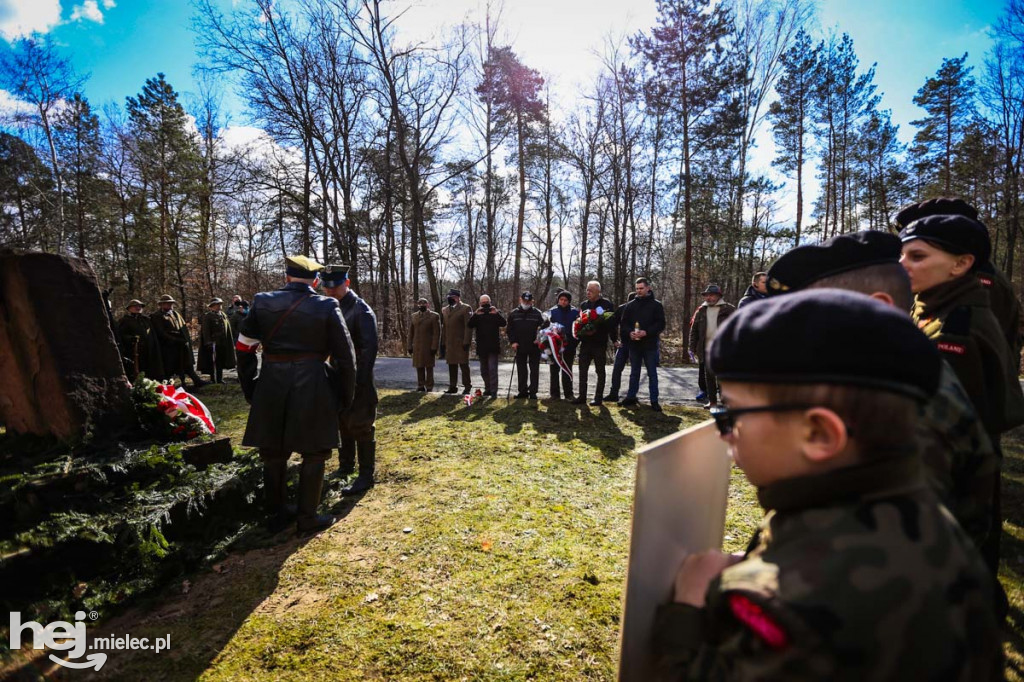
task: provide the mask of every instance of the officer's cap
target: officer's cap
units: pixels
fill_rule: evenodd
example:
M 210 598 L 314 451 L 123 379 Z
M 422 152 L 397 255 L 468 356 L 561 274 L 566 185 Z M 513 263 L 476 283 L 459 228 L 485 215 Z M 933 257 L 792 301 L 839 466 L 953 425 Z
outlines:
M 532 301 L 533 297 L 532 293 L 528 291 L 524 291 L 521 295 L 521 300 L 526 301 Z
M 208 302 L 208 307 L 212 307 L 214 305 L 219 304 L 223 304 L 224 302 L 221 298 L 217 297 L 215 297 Z
M 804 289 L 816 281 L 845 272 L 874 265 L 899 262 L 901 251 L 900 239 L 888 233 L 877 231 L 862 231 L 837 236 L 819 245 L 805 245 L 794 248 L 782 255 L 768 270 L 767 289 L 769 296 Z
M 293 277 L 304 279 L 310 279 L 315 278 L 317 274 L 324 266 L 316 261 L 306 256 L 290 256 L 285 258 L 286 266 L 286 274 Z
M 923 400 L 934 394 L 938 387 L 940 360 L 936 346 L 916 326 L 906 313 L 863 294 L 834 289 L 814 289 L 767 299 L 755 306 L 747 306 L 733 314 L 719 329 L 710 347 L 709 358 L 714 372 L 721 380 L 751 383 L 786 384 L 831 384 L 874 388 Z
M 461 292 L 459 289 L 455 288 L 451 288 L 448 292 L 448 296 L 456 296 L 461 297 Z
M 722 291 L 720 287 L 714 284 L 709 284 L 702 293 L 702 295 L 713 295 L 711 294 L 721 295 Z
M 145 303 L 137 299 L 132 299 L 126 304 L 125 308 L 127 309 L 133 306 L 145 307 Z
M 176 303 L 172 296 L 167 294 L 159 296 L 158 303 Z
M 894 220 L 901 229 L 899 237 L 903 243 L 921 239 L 951 254 L 972 254 L 975 258 L 974 269 L 988 262 L 991 255 L 991 241 L 987 229 L 977 218 L 977 210 L 961 199 L 938 198 L 910 205 L 900 210 Z
M 321 276 L 322 282 L 325 287 L 335 287 L 343 284 L 350 279 L 349 274 L 352 266 L 347 265 L 337 265 L 329 264 L 324 267 L 323 272 Z

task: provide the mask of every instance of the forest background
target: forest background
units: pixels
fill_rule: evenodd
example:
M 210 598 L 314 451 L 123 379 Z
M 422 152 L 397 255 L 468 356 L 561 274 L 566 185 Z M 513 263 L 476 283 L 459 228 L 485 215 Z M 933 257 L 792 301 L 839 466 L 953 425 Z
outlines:
M 735 302 L 754 273 L 791 246 L 861 229 L 892 230 L 891 215 L 904 203 L 942 195 L 961 196 L 977 206 L 993 237 L 995 263 L 1020 290 L 1024 259 L 1021 245 L 1021 177 L 1024 149 L 1024 0 L 1007 0 L 989 31 L 989 48 L 977 66 L 963 53 L 948 54 L 915 92 L 888 93 L 920 108 L 911 136 L 901 134 L 875 82 L 875 66 L 860 63 L 852 38 L 839 27 L 820 29 L 816 5 L 798 0 L 656 0 L 653 23 L 641 30 L 607 37 L 593 48 L 601 67 L 590 82 L 568 96 L 518 54 L 498 0 L 424 39 L 400 31 L 407 4 L 373 0 L 194 0 L 191 29 L 198 49 L 197 90 L 185 97 L 159 72 L 121 103 L 90 104 L 88 75 L 78 71 L 64 47 L 48 34 L 9 35 L 0 49 L 0 246 L 68 254 L 89 259 L 116 304 L 171 293 L 189 317 L 202 312 L 209 297 L 252 293 L 280 285 L 283 254 L 301 253 L 353 266 L 353 287 L 375 308 L 383 340 L 403 349 L 413 300 L 425 295 L 439 308 L 449 286 L 460 287 L 467 302 L 486 292 L 507 310 L 527 288 L 544 304 L 560 287 L 580 295 L 587 280 L 600 279 L 609 298 L 621 303 L 638 275 L 651 277 L 675 333 L 684 331 L 704 285 L 718 282 Z M 241 142 L 230 134 L 227 100 L 240 103 L 246 123 L 260 132 Z M 750 160 L 770 148 L 770 173 Z M 84 11 L 101 12 L 95 0 L 87 0 Z

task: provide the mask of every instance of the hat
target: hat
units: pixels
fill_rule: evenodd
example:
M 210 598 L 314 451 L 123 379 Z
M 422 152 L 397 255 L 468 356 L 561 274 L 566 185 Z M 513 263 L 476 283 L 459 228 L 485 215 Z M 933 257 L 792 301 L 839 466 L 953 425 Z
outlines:
M 977 210 L 962 200 L 939 198 L 908 206 L 900 210 L 895 217 L 895 222 L 902 228 L 899 234 L 901 242 L 906 243 L 917 239 L 921 239 L 947 252 L 955 255 L 970 254 L 975 256 L 974 270 L 987 262 L 991 255 L 991 243 L 987 228 L 977 220 Z
M 286 268 L 286 274 L 290 276 L 305 279 L 313 279 L 324 266 L 316 261 L 306 256 L 289 256 L 285 258 Z
M 453 288 L 448 291 L 448 296 L 456 296 L 461 297 L 461 292 L 459 289 Z
M 556 301 L 563 297 L 567 298 L 571 304 L 572 299 L 572 295 L 568 290 L 563 290 L 558 292 L 556 297 Z
M 158 303 L 177 303 L 169 294 L 164 294 L 159 297 Z
M 718 285 L 710 284 L 705 289 L 702 293 L 702 295 L 706 295 L 713 294 L 721 295 L 722 293 L 721 289 Z
M 125 309 L 135 306 L 145 307 L 146 304 L 141 301 L 137 299 L 132 299 L 126 304 Z
M 879 231 L 862 231 L 837 236 L 819 245 L 803 245 L 790 250 L 777 259 L 768 270 L 767 291 L 770 296 L 805 288 L 816 281 L 845 272 L 879 264 L 900 262 L 901 244 L 898 238 L 888 233 Z
M 223 304 L 224 302 L 221 298 L 217 297 L 215 297 L 208 302 L 208 307 L 210 307 L 217 304 Z
M 418 304 L 421 303 L 425 304 L 429 302 L 428 301 L 425 297 L 420 297 L 417 302 Z
M 532 301 L 533 297 L 532 293 L 528 291 L 524 291 L 521 295 L 521 300 L 528 301 Z
M 352 266 L 346 265 L 335 265 L 329 264 L 325 266 L 321 277 L 323 286 L 328 287 L 340 286 L 350 279 L 349 274 Z
M 939 383 L 940 361 L 936 345 L 921 332 L 906 313 L 863 294 L 834 289 L 813 289 L 788 295 L 769 298 L 754 306 L 747 306 L 730 316 L 717 332 L 708 353 L 713 371 L 720 380 L 772 384 L 829 384 L 867 387 L 901 394 L 921 400 L 934 394 Z

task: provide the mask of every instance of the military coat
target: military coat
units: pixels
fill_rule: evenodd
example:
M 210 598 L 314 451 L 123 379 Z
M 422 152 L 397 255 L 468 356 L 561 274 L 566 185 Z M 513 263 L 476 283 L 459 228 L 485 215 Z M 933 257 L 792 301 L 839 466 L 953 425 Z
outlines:
M 356 361 L 355 394 L 352 406 L 340 414 L 340 424 L 343 436 L 349 433 L 356 434 L 367 433 L 364 427 L 372 426 L 375 420 L 378 397 L 374 382 L 374 367 L 378 352 L 378 337 L 376 316 L 369 305 L 351 290 L 338 302 L 354 345 Z
M 468 324 L 473 312 L 469 304 L 459 303 L 454 306 L 446 306 L 442 308 L 443 328 L 445 355 L 446 363 L 455 365 L 468 364 L 470 355 L 468 348 L 472 341 L 472 329 Z
M 164 377 L 163 366 L 158 338 L 153 331 L 151 319 L 142 313 L 127 313 L 119 319 L 117 326 L 118 341 L 125 367 L 132 380 L 139 372 L 151 379 L 160 379 Z M 134 366 L 137 352 L 138 366 Z
M 423 312 L 417 311 L 413 313 L 410 328 L 410 350 L 415 368 L 434 366 L 439 344 L 441 327 L 440 322 L 440 316 L 435 312 L 428 309 Z
M 1015 358 L 1019 366 L 1022 346 L 1024 342 L 1021 331 L 1021 304 L 1014 291 L 1012 285 L 1003 273 L 989 262 L 976 270 L 976 274 L 979 281 L 989 294 L 990 306 L 1003 332 L 1012 351 L 1011 359 Z
M 200 372 L 212 373 L 215 368 L 230 369 L 235 367 L 234 338 L 232 334 L 229 320 L 226 314 L 221 311 L 210 311 L 205 312 L 201 321 L 201 328 L 197 367 Z
M 153 331 L 157 337 L 160 348 L 163 367 L 163 374 L 162 379 L 190 372 L 194 366 L 191 336 L 188 328 L 182 315 L 172 308 L 166 312 L 159 310 L 150 315 Z

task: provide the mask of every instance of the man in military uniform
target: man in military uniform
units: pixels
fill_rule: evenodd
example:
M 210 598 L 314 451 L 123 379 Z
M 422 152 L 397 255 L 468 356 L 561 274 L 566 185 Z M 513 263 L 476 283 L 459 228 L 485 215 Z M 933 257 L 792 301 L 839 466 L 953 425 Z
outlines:
M 234 338 L 231 333 L 230 324 L 227 316 L 221 309 L 224 300 L 215 297 L 208 303 L 208 311 L 204 315 L 201 322 L 200 341 L 200 347 L 198 355 L 198 370 L 211 376 L 212 382 L 218 384 L 223 383 L 223 370 L 235 368 Z
M 183 387 L 186 375 L 193 380 L 193 389 L 198 389 L 207 384 L 197 376 L 195 371 L 191 335 L 183 316 L 174 309 L 176 302 L 170 295 L 164 294 L 158 300 L 160 310 L 150 316 L 153 330 L 157 337 L 160 347 L 163 370 L 162 380 L 169 379 L 176 375 L 180 377 L 181 384 Z
M 745 554 L 737 558 L 715 550 L 688 555 L 676 577 L 673 602 L 659 608 L 653 630 L 656 659 L 665 679 L 764 680 L 1002 680 L 1002 640 L 992 604 L 992 579 L 972 544 L 924 482 L 912 442 L 917 404 L 937 391 L 940 369 L 939 351 L 903 312 L 862 294 L 828 289 L 769 298 L 736 313 L 722 326 L 709 351 L 711 366 L 721 382 L 725 403 L 711 413 L 736 462 L 756 490 L 767 515 Z
M 451 394 L 457 393 L 458 373 L 461 368 L 464 389 L 462 394 L 469 394 L 471 390 L 471 379 L 469 363 L 469 350 L 472 339 L 472 331 L 468 323 L 473 313 L 470 306 L 461 302 L 461 291 L 453 288 L 448 292 L 447 305 L 442 310 L 442 329 L 443 337 L 441 354 L 446 360 L 449 370 L 449 388 L 444 393 Z
M 300 534 L 328 527 L 335 519 L 317 514 L 324 481 L 325 460 L 339 444 L 338 412 L 351 406 L 355 381 L 355 360 L 352 342 L 337 300 L 315 294 L 322 265 L 304 255 L 286 258 L 286 286 L 276 291 L 256 294 L 235 346 L 239 356 L 239 379 L 244 394 L 251 407 L 242 445 L 258 448 L 264 464 L 265 505 L 273 528 L 289 520 L 285 507 L 287 460 L 293 451 L 301 454 L 297 527 Z M 256 349 L 264 348 L 258 376 Z M 324 366 L 328 357 L 332 364 Z
M 441 332 L 440 316 L 436 312 L 429 310 L 429 301 L 422 297 L 417 300 L 417 311 L 413 313 L 410 325 L 408 353 L 412 356 L 413 366 L 417 372 L 417 390 L 421 392 L 432 392 L 434 385 L 434 371 L 435 357 L 438 351 Z
M 233 311 L 229 315 L 229 319 L 232 335 L 232 343 L 236 342 L 240 331 L 240 327 L 242 322 L 249 313 L 249 303 L 243 300 L 233 307 Z
M 340 444 L 338 476 L 345 479 L 354 472 L 357 453 L 359 462 L 358 475 L 352 484 L 341 491 L 345 495 L 353 495 L 366 491 L 374 485 L 375 456 L 375 420 L 378 397 L 374 382 L 373 372 L 378 350 L 378 337 L 376 317 L 370 306 L 350 289 L 349 265 L 327 265 L 322 276 L 325 293 L 338 301 L 355 349 L 356 361 L 356 372 L 354 401 L 350 408 L 339 413 Z
M 121 317 L 117 325 L 118 340 L 126 373 L 130 380 L 134 381 L 140 373 L 151 379 L 163 379 L 163 370 L 159 344 L 150 320 L 142 311 L 145 304 L 141 300 L 133 299 L 126 306 L 127 313 Z

